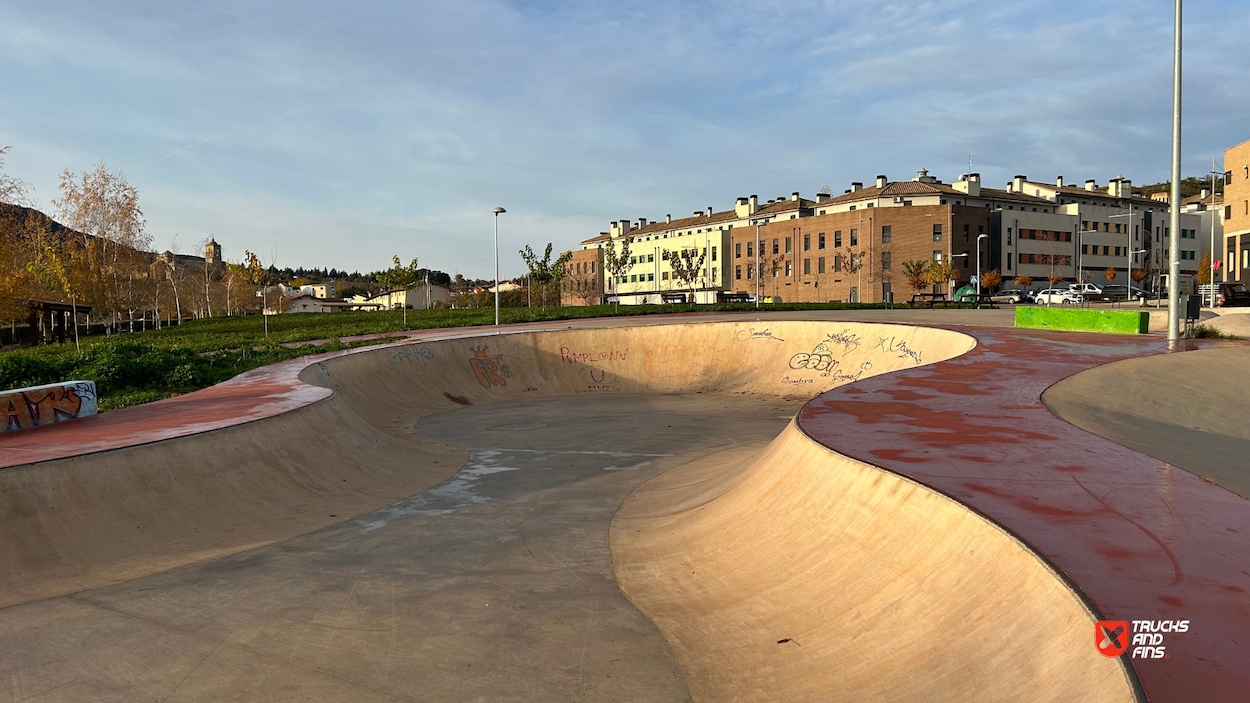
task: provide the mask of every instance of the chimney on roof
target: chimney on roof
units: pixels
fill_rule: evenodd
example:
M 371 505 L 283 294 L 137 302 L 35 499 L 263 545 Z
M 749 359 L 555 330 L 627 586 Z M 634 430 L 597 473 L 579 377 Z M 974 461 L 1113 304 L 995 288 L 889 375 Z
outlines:
M 1200 189 L 1200 199 L 1204 200 L 1210 197 L 1211 191 L 1209 187 L 1205 186 Z
M 641 229 L 646 227 L 648 223 L 647 222 L 647 218 L 643 217 L 638 219 L 638 228 Z
M 667 213 L 666 218 L 666 223 L 671 223 L 672 221 L 672 215 Z
M 702 216 L 703 212 L 701 211 L 693 211 L 693 215 L 694 217 L 698 217 Z
M 1117 176 L 1109 181 L 1108 190 L 1108 194 L 1114 197 L 1127 197 L 1128 193 L 1125 188 L 1125 179 L 1121 176 Z
M 800 199 L 800 195 L 798 191 L 796 191 L 792 193 L 791 197 L 791 201 L 799 201 Z
M 1006 185 L 1006 191 L 1008 192 L 1012 192 L 1013 188 L 1013 183 L 1012 181 L 1008 181 Z
M 863 185 L 862 182 L 851 182 L 851 192 L 856 192 L 863 189 Z
M 1093 192 L 1097 190 L 1096 181 L 1092 179 L 1085 180 L 1085 190 Z
M 1027 180 L 1026 176 L 1022 175 L 1016 175 L 1013 180 L 1013 191 L 1023 193 L 1024 189 L 1024 185 Z
M 844 189 L 844 194 L 848 194 L 852 192 L 850 189 L 846 189 L 845 191 Z
M 1056 186 L 1059 187 L 1063 187 L 1064 185 L 1064 180 L 1062 175 L 1060 175 L 1056 177 Z
M 821 192 L 817 194 L 817 202 L 822 203 L 831 198 L 831 194 Z
M 884 188 L 888 184 L 888 180 L 886 175 L 878 175 L 876 178 L 876 188 Z
M 971 197 L 978 197 L 980 194 L 980 173 L 973 173 L 961 178 L 960 181 L 953 184 L 953 188 L 966 194 Z
M 758 211 L 759 207 L 758 200 L 758 196 L 754 194 L 749 197 L 749 214 L 753 215 Z
M 706 215 L 710 217 L 713 213 L 713 209 L 711 205 L 706 208 Z
M 734 208 L 736 217 L 741 218 L 747 217 L 751 214 L 750 209 L 749 199 L 745 197 L 740 197 L 735 199 L 735 204 Z

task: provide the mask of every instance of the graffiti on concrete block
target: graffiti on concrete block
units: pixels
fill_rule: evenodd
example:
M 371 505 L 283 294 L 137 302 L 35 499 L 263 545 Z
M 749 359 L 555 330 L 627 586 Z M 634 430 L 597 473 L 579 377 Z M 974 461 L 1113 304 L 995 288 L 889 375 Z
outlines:
M 0 392 L 0 411 L 3 421 L 0 425 L 0 431 L 15 431 L 92 415 L 97 412 L 97 399 L 94 382 L 89 381 L 69 382 Z
M 388 352 L 386 356 L 389 363 L 394 364 L 407 364 L 411 365 L 420 362 L 423 368 L 428 369 L 428 360 L 432 360 L 435 357 L 433 351 L 423 346 L 419 348 L 406 348 L 396 349 Z
M 497 386 L 507 386 L 507 380 L 512 374 L 508 366 L 504 363 L 502 354 L 491 356 L 487 354 L 488 346 L 470 347 L 473 355 L 469 360 L 469 364 L 479 384 L 486 388 L 491 388 Z
M 343 386 L 340 376 L 323 362 L 317 362 L 313 367 L 313 372 L 317 379 L 319 385 L 336 390 L 340 390 Z
M 811 352 L 801 352 L 792 356 L 789 362 L 789 368 L 797 370 L 804 369 L 818 371 L 823 376 L 833 375 L 840 362 L 841 358 L 854 351 L 860 346 L 860 337 L 847 329 L 835 334 L 829 334 L 814 346 Z M 854 380 L 859 374 L 850 375 L 838 373 L 840 380 Z
M 608 369 L 594 366 L 583 366 L 579 371 L 579 377 L 586 387 L 586 391 L 596 391 L 615 390 L 614 384 L 618 377 L 616 373 Z

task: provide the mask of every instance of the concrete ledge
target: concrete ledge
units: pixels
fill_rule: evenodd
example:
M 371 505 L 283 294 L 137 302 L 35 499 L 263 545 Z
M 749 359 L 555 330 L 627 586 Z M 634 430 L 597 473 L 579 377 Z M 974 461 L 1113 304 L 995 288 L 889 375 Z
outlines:
M 0 432 L 15 431 L 97 414 L 96 388 L 93 381 L 71 381 L 5 391 L 0 391 Z
M 1097 310 L 1073 308 L 1032 306 L 1017 306 L 1015 310 L 1015 327 L 1122 334 L 1144 334 L 1149 331 L 1149 312 Z

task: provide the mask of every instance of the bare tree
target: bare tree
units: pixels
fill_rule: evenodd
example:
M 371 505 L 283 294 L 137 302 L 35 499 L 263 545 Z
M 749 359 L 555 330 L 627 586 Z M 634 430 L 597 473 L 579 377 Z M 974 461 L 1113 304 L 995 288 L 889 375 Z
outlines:
M 25 206 L 30 206 L 29 194 L 32 188 L 28 183 L 6 173 L 4 167 L 4 156 L 13 148 L 10 146 L 0 147 L 0 203 L 4 203 Z
M 695 287 L 702 282 L 706 253 L 706 249 L 691 248 L 678 251 L 663 250 L 662 258 L 668 261 L 674 277 L 686 285 L 690 293 L 690 301 L 693 305 L 695 298 Z
M 613 239 L 609 238 L 604 246 L 604 260 L 603 265 L 606 273 L 611 277 L 607 278 L 609 285 L 604 287 L 617 288 L 617 280 L 631 267 L 630 258 L 630 237 L 626 235 L 622 238 L 621 249 L 617 250 Z M 619 288 L 615 302 L 617 311 L 619 311 Z

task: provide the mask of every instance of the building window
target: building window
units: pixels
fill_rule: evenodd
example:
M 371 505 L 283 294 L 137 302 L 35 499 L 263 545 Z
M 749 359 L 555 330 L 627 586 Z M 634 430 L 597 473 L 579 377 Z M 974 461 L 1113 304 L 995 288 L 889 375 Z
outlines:
M 887 270 L 891 268 L 891 252 L 887 251 L 881 252 L 881 267 L 883 270 Z
M 654 273 L 651 273 L 647 274 L 647 280 L 652 283 L 655 279 L 654 278 Z
M 639 257 L 633 256 L 635 257 L 630 257 L 630 264 L 634 266 L 637 262 L 637 258 Z
M 811 263 L 809 258 L 805 258 L 803 261 L 803 275 L 807 276 L 811 274 L 811 268 L 810 263 Z
M 821 274 L 825 273 L 826 269 L 825 264 L 825 257 L 818 257 L 817 262 L 817 273 Z
M 891 243 L 892 237 L 892 226 L 886 225 L 882 226 L 881 233 L 881 244 L 887 244 Z
M 1009 255 L 1006 259 L 1006 270 L 1011 272 L 1012 268 L 1012 260 Z
M 963 224 L 963 240 L 966 244 L 970 242 L 970 224 Z
M 849 232 L 849 236 L 850 246 L 858 246 L 858 233 L 857 229 L 852 228 Z
M 754 257 L 754 242 L 748 240 L 746 247 L 746 254 L 748 258 Z
M 790 278 L 793 274 L 793 270 L 792 261 L 788 260 L 785 263 L 785 276 Z
M 843 270 L 843 261 L 842 256 L 839 254 L 834 256 L 832 264 L 833 272 L 837 273 Z
M 735 280 L 741 280 L 742 276 L 742 268 L 740 264 L 735 267 Z
M 934 261 L 941 262 L 942 260 L 942 252 L 939 250 L 934 250 L 932 253 L 932 258 Z
M 933 226 L 932 242 L 942 242 L 942 224 L 936 222 Z
M 1195 252 L 1188 250 L 1181 250 L 1181 260 L 1195 260 Z
M 669 280 L 669 272 L 665 271 L 661 273 L 661 281 L 665 281 Z
M 747 264 L 746 269 L 746 276 L 747 280 L 752 280 L 754 272 L 754 264 Z
M 882 282 L 882 302 L 892 302 L 892 287 L 890 282 Z
M 1006 244 L 1009 245 L 1012 243 L 1012 228 L 1007 228 L 1007 231 Z
M 714 262 L 718 260 L 717 247 L 712 245 L 711 250 L 711 260 Z
M 630 275 L 630 282 L 637 282 L 637 275 Z
M 654 261 L 654 254 L 648 254 L 647 257 L 647 262 L 649 263 L 653 263 Z
M 849 302 L 854 303 L 858 303 L 858 289 L 855 285 L 850 288 Z
M 803 251 L 810 251 L 810 234 L 804 234 L 803 237 Z
M 785 237 L 785 253 L 789 255 L 792 251 L 791 241 L 792 237 Z
M 734 244 L 735 250 L 735 259 L 741 258 L 742 254 L 741 249 L 742 246 L 740 242 Z
M 823 250 L 826 248 L 826 237 L 824 232 L 818 234 L 818 249 Z M 835 242 L 840 242 L 840 232 L 835 232 Z M 839 246 L 836 243 L 835 246 Z
M 772 254 L 775 255 L 779 254 L 779 241 L 776 237 L 772 241 Z

